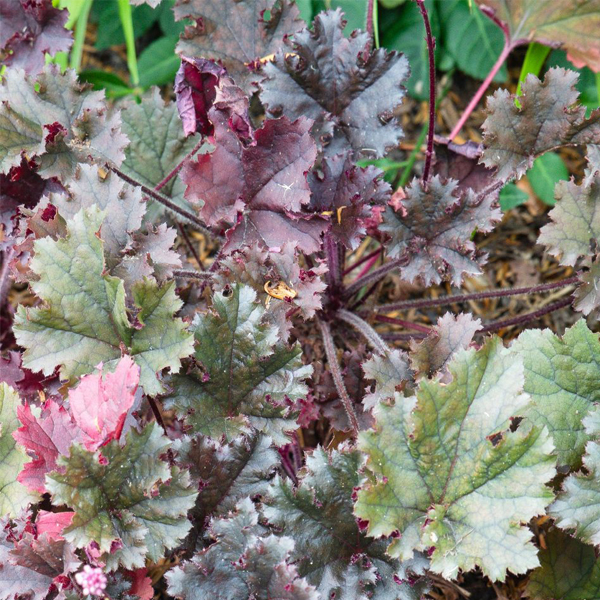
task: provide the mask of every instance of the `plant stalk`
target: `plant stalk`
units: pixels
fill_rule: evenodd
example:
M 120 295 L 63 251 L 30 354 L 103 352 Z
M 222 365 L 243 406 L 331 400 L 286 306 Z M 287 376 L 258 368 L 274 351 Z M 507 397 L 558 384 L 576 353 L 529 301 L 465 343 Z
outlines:
M 410 300 L 373 307 L 373 312 L 389 312 L 401 310 L 428 308 L 472 301 L 476 301 L 491 298 L 506 297 L 544 292 L 572 285 L 576 285 L 579 281 L 577 276 L 573 276 L 559 281 L 536 286 L 497 290 L 465 294 L 460 294 L 431 299 Z
M 435 39 L 432 34 L 428 13 L 423 0 L 415 0 L 418 6 L 422 16 L 426 32 L 426 38 L 428 50 L 429 62 L 429 121 L 427 139 L 427 146 L 425 162 L 422 178 L 422 181 L 426 187 L 429 178 L 433 154 L 436 103 L 435 99 L 436 95 L 435 64 Z
M 428 334 L 431 332 L 431 328 L 420 324 L 395 318 L 382 315 L 376 315 L 375 320 L 379 322 L 398 325 L 408 329 L 411 329 L 423 333 Z
M 191 279 L 204 280 L 213 277 L 213 273 L 206 271 L 199 271 L 180 269 L 176 269 L 178 270 L 173 270 L 173 276 L 178 277 Z
M 329 366 L 330 371 L 332 375 L 336 389 L 339 395 L 353 430 L 355 434 L 358 434 L 359 428 L 358 419 L 353 407 L 352 402 L 345 386 L 339 364 L 337 360 L 333 338 L 329 324 L 323 321 L 319 320 L 319 324 L 324 344 L 325 351 Z
M 139 86 L 139 76 L 135 43 L 135 35 L 133 25 L 133 21 L 132 8 L 128 0 L 117 0 L 118 4 L 119 14 L 126 42 L 127 59 L 127 63 L 131 78 L 131 81 L 134 87 Z
M 177 224 L 179 232 L 185 243 L 189 251 L 197 263 L 200 269 L 204 270 L 204 266 L 203 262 L 195 248 L 187 233 L 183 224 L 178 222 Z
M 343 275 L 345 276 L 363 264 L 382 252 L 383 248 L 381 245 L 378 249 L 364 256 L 353 264 L 347 268 L 343 271 Z
M 158 191 L 168 183 L 171 179 L 177 175 L 182 168 L 186 161 L 194 156 L 200 148 L 204 142 L 204 138 L 202 136 L 197 144 L 192 149 L 164 179 L 156 185 L 154 189 Z
M 87 28 L 87 24 L 93 0 L 85 0 L 81 9 L 75 25 L 75 29 L 74 42 L 71 50 L 70 63 L 70 67 L 79 73 L 81 62 L 83 52 L 83 48 Z
M 356 314 L 344 309 L 341 309 L 336 312 L 339 318 L 352 326 L 359 332 L 380 355 L 386 355 L 389 351 L 389 347 L 376 331 L 365 321 Z
M 328 269 L 327 278 L 330 296 L 331 295 L 341 288 L 341 274 L 338 247 L 330 232 L 324 235 L 324 245 Z
M 393 260 L 372 271 L 360 279 L 353 282 L 345 291 L 343 296 L 346 300 L 351 298 L 355 294 L 359 292 L 366 285 L 377 282 L 387 275 L 390 272 L 406 264 L 406 258 L 402 258 Z

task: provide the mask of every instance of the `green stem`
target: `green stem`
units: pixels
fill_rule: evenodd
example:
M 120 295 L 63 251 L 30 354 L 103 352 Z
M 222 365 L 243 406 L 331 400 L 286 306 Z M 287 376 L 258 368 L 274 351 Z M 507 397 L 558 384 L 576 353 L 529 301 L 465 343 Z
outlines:
M 135 86 L 139 86 L 139 77 L 135 44 L 135 38 L 133 26 L 132 12 L 132 8 L 128 0 L 118 0 L 119 14 L 126 42 L 127 54 L 127 62 L 132 84 Z
M 520 97 L 522 84 L 530 73 L 531 74 L 538 76 L 550 51 L 550 47 L 534 42 L 529 44 L 525 58 L 520 73 L 518 87 L 515 95 Z M 517 97 L 515 101 L 516 106 L 521 107 Z
M 70 67 L 78 72 L 80 70 L 84 44 L 87 27 L 87 23 L 93 0 L 84 0 L 84 4 L 76 21 L 74 41 L 71 52 L 70 63 Z
M 379 30 L 378 23 L 378 0 L 375 0 L 373 7 L 373 31 L 375 48 L 378 49 L 380 48 Z

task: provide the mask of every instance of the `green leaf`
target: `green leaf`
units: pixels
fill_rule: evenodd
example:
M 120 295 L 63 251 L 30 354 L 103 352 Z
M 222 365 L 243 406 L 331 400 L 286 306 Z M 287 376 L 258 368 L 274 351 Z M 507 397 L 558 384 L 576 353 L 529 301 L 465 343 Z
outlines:
M 562 529 L 569 530 L 575 529 L 575 535 L 584 542 L 600 546 L 600 412 L 597 406 L 584 420 L 585 431 L 594 441 L 588 442 L 583 462 L 584 471 L 570 475 L 563 483 L 563 490 L 550 508 L 549 514 L 554 517 L 558 526 Z
M 141 369 L 140 383 L 147 394 L 156 394 L 163 391 L 155 373 L 169 366 L 174 373 L 180 369 L 180 359 L 190 354 L 193 349 L 192 337 L 186 331 L 183 321 L 172 316 L 182 306 L 174 291 L 174 281 L 161 287 L 153 280 L 144 280 L 133 287 L 134 302 L 138 309 L 137 319 L 143 327 L 135 328 L 130 324 L 125 305 L 125 288 L 122 280 L 104 273 L 103 241 L 96 235 L 103 223 L 104 214 L 95 207 L 78 213 L 68 223 L 68 234 L 66 238 L 56 240 L 48 237 L 35 241 L 35 255 L 31 262 L 31 270 L 40 277 L 30 285 L 46 305 L 42 307 L 28 309 L 20 305 L 15 320 L 14 331 L 20 345 L 26 348 L 23 358 L 23 366 L 50 375 L 57 366 L 61 366 L 61 377 L 71 379 L 93 371 L 98 362 L 106 363 L 110 368 L 116 365 L 125 346 Z
M 421 575 L 428 565 L 428 561 L 421 557 L 404 564 L 386 555 L 386 543 L 368 537 L 360 530 L 352 513 L 353 503 L 352 499 L 353 491 L 360 483 L 359 471 L 363 458 L 359 451 L 335 451 L 330 454 L 318 447 L 308 458 L 298 487 L 293 486 L 289 480 L 278 477 L 271 487 L 264 513 L 269 522 L 282 528 L 282 533 L 294 539 L 295 547 L 291 554 L 299 568 L 300 575 L 316 586 L 322 598 L 339 598 L 343 600 L 355 600 L 375 597 L 419 600 L 424 590 L 423 582 L 413 587 L 406 582 L 399 584 L 393 579 L 405 580 L 414 575 Z
M 129 85 L 114 73 L 98 70 L 85 70 L 79 74 L 79 79 L 92 85 L 94 90 L 105 90 L 107 97 L 112 98 L 117 98 L 129 95 L 135 93 L 135 89 L 128 86 Z
M 163 0 L 159 7 L 160 12 L 159 21 L 162 32 L 167 36 L 171 37 L 180 35 L 184 32 L 185 26 L 189 21 L 185 20 L 175 22 L 173 9 L 175 4 L 175 0 Z
M 403 52 L 409 60 L 410 70 L 410 76 L 406 83 L 410 95 L 419 99 L 426 99 L 428 95 L 429 78 L 428 61 L 428 53 L 422 18 L 417 4 L 413 2 L 407 2 L 403 7 L 389 14 L 386 21 L 382 23 L 382 46 Z M 430 16 L 432 32 L 436 38 L 439 34 L 439 24 L 436 15 L 436 10 L 432 0 L 426 0 L 425 4 Z
M 453 378 L 447 385 L 435 380 L 422 380 L 414 398 L 404 398 L 397 392 L 394 406 L 381 404 L 374 409 L 377 429 L 359 434 L 359 448 L 367 454 L 370 474 L 358 496 L 354 514 L 369 521 L 368 534 L 377 537 L 399 531 L 400 537 L 387 548 L 390 555 L 406 559 L 416 550 L 432 548 L 431 569 L 447 578 L 455 577 L 459 569 L 467 571 L 478 566 L 493 580 L 504 580 L 507 569 L 518 575 L 539 564 L 525 522 L 542 512 L 552 498 L 552 491 L 544 485 L 555 474 L 552 442 L 547 431 L 523 421 L 515 432 L 511 430 L 511 418 L 523 414 L 530 398 L 523 391 L 523 366 L 518 356 L 503 348 L 499 338 L 490 338 L 481 349 L 460 351 L 447 367 Z
M 334 10 L 339 8 L 343 11 L 347 24 L 343 35 L 349 36 L 356 29 L 365 30 L 367 2 L 352 0 L 316 0 L 313 2 L 314 8 L 314 15 L 322 11 L 329 10 Z
M 125 44 L 125 36 L 119 14 L 119 7 L 116 0 L 115 1 L 94 3 L 92 10 L 92 17 L 98 24 L 95 48 L 100 51 L 110 47 Z M 146 5 L 133 8 L 133 23 L 134 37 L 137 39 L 147 31 L 156 22 L 160 15 L 159 9 L 153 9 Z
M 557 153 L 549 152 L 537 158 L 536 158 L 531 169 L 527 173 L 527 177 L 536 195 L 546 204 L 552 206 L 555 204 L 554 190 L 556 184 L 560 181 L 569 179 L 569 170 L 560 156 Z
M 501 31 L 491 20 L 484 16 L 476 5 L 465 0 L 445 0 L 437 3 L 442 27 L 442 37 L 444 46 L 452 56 L 460 70 L 477 79 L 484 80 L 499 57 L 504 47 L 504 37 Z M 493 81 L 502 82 L 507 81 L 508 73 L 507 68 L 504 64 L 495 76 Z
M 567 465 L 572 468 L 579 466 L 586 442 L 591 438 L 585 433 L 582 421 L 596 402 L 600 402 L 600 338 L 588 329 L 585 320 L 581 319 L 560 338 L 548 330 L 531 330 L 523 332 L 512 346 L 512 350 L 522 358 L 525 369 L 525 391 L 530 394 L 532 401 L 526 413 L 533 422 L 548 429 L 554 440 L 559 466 Z
M 61 456 L 57 462 L 63 471 L 46 475 L 46 486 L 52 495 L 55 505 L 65 504 L 75 511 L 72 523 L 61 533 L 66 539 L 80 549 L 96 541 L 110 570 L 116 569 L 119 564 L 128 569 L 143 567 L 145 556 L 156 562 L 162 557 L 164 550 L 174 548 L 192 527 L 185 515 L 193 506 L 197 491 L 190 483 L 189 475 L 159 459 L 171 445 L 157 424 L 151 422 L 139 434 L 134 428 L 128 433 L 123 447 L 115 440 L 95 452 L 90 452 L 76 444 L 72 445 L 69 457 Z M 114 541 L 121 542 L 122 546 L 114 550 Z
M 18 445 L 12 435 L 21 425 L 17 417 L 17 408 L 20 404 L 19 394 L 5 383 L 0 383 L 0 514 L 10 517 L 14 517 L 30 503 L 37 501 L 37 495 L 32 493 L 16 479 L 29 459 L 22 447 Z
M 150 44 L 141 54 L 139 58 L 140 84 L 143 88 L 153 85 L 162 85 L 172 82 L 179 68 L 181 62 L 179 57 L 175 52 L 175 47 L 178 40 L 178 36 L 173 36 L 169 37 L 162 37 Z
M 167 176 L 185 157 L 195 147 L 199 136 L 185 137 L 175 103 L 163 101 L 158 88 L 153 88 L 145 93 L 139 104 L 134 99 L 128 99 L 124 104 L 121 114 L 123 130 L 131 141 L 125 152 L 125 160 L 122 166 L 123 171 L 149 187 L 153 188 Z M 183 197 L 185 188 L 178 175 L 165 185 L 160 191 L 168 196 L 178 205 L 194 212 L 191 207 Z M 162 206 L 150 200 L 146 217 L 150 221 L 154 221 L 164 212 Z
M 299 577 L 295 565 L 289 563 L 289 555 L 295 544 L 291 538 L 268 535 L 258 523 L 258 514 L 251 500 L 247 498 L 239 503 L 237 513 L 226 518 L 213 519 L 208 533 L 216 542 L 196 555 L 191 561 L 187 561 L 167 573 L 168 591 L 171 596 L 188 600 L 235 600 L 245 598 L 256 600 L 320 600 L 320 596 L 312 586 Z
M 526 78 L 530 73 L 538 77 L 549 53 L 550 53 L 550 47 L 535 42 L 530 44 L 529 44 L 525 58 L 522 65 L 519 78 L 519 82 L 516 93 L 517 98 L 521 93 L 521 87 Z M 518 98 L 514 101 L 518 107 L 520 104 Z
M 541 566 L 531 573 L 526 589 L 527 597 L 531 600 L 598 600 L 600 596 L 600 562 L 597 558 L 593 547 L 585 545 L 554 527 L 545 537 L 546 547 L 541 549 L 539 556 Z
M 529 195 L 514 184 L 510 183 L 504 186 L 500 192 L 499 197 L 499 203 L 503 212 L 510 210 L 528 201 Z
M 228 292 L 215 293 L 213 300 L 214 312 L 197 315 L 192 326 L 196 343 L 195 360 L 202 368 L 195 367 L 188 375 L 173 377 L 171 384 L 175 391 L 166 401 L 166 406 L 175 409 L 196 432 L 216 438 L 224 434 L 230 440 L 249 424 L 274 438 L 276 443 L 285 443 L 287 439 L 282 432 L 295 428 L 294 421 L 289 417 L 290 405 L 308 391 L 302 382 L 312 373 L 312 367 L 303 365 L 300 358 L 301 350 L 297 344 L 289 348 L 281 342 L 278 328 L 263 321 L 265 310 L 256 299 L 256 293 L 251 287 L 237 284 Z

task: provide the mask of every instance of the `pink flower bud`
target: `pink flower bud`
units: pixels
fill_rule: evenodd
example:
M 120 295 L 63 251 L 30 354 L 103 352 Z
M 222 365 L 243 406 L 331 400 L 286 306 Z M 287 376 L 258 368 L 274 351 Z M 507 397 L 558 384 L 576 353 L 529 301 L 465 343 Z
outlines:
M 92 567 L 89 565 L 85 565 L 82 572 L 75 574 L 75 580 L 82 588 L 83 594 L 101 596 L 106 588 L 107 583 L 107 579 L 101 568 L 97 567 Z

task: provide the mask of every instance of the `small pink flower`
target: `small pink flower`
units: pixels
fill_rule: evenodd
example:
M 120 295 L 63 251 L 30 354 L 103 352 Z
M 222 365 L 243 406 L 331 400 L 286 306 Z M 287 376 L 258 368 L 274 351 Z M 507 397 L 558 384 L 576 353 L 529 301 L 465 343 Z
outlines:
M 101 568 L 97 567 L 92 567 L 89 565 L 85 565 L 82 572 L 77 573 L 75 576 L 76 581 L 82 588 L 83 594 L 88 595 L 94 595 L 99 596 L 103 594 L 107 584 L 107 579 Z

